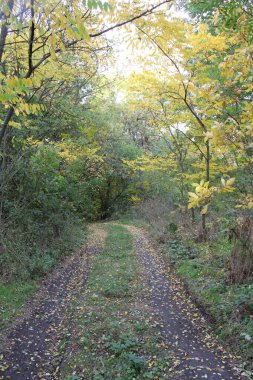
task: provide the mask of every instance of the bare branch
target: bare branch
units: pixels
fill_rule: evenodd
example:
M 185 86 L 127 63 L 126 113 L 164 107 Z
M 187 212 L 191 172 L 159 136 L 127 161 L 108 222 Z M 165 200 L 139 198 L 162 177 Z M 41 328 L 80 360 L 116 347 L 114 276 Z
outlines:
M 31 0 L 31 23 L 29 40 L 28 53 L 28 63 L 29 71 L 32 70 L 33 66 L 32 58 L 33 54 L 33 46 L 35 30 L 34 17 L 34 0 Z
M 156 9 L 167 3 L 171 3 L 172 0 L 166 0 L 154 6 L 140 14 L 129 19 L 123 22 L 119 23 L 100 32 L 92 34 L 90 34 L 91 39 L 92 38 L 100 36 L 110 31 L 115 29 L 133 22 L 134 21 L 147 15 L 150 14 Z

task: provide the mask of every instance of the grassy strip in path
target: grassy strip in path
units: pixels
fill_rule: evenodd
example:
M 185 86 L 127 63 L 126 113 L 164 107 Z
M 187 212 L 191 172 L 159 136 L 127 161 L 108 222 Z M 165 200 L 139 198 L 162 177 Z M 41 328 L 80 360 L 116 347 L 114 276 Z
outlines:
M 71 380 L 88 379 L 96 380 L 105 379 L 109 380 L 116 379 L 126 380 L 133 379 L 155 379 L 168 378 L 171 361 L 165 344 L 158 331 L 153 325 L 153 319 L 144 296 L 146 292 L 143 288 L 144 284 L 141 277 L 140 266 L 133 250 L 132 237 L 125 227 L 111 224 L 108 228 L 108 235 L 103 252 L 95 258 L 87 286 L 86 294 L 80 298 L 77 307 L 79 318 L 75 325 L 75 331 L 72 331 L 72 345 L 64 359 L 62 367 L 59 375 L 61 379 Z

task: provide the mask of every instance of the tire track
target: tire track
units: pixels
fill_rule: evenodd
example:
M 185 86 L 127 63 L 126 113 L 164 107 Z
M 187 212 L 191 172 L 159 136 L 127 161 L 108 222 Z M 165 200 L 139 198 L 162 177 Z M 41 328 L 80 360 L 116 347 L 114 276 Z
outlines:
M 173 380 L 198 380 L 202 379 L 215 380 L 232 380 L 247 379 L 239 374 L 236 370 L 232 356 L 226 352 L 210 334 L 210 330 L 206 321 L 197 307 L 186 292 L 182 283 L 175 275 L 172 271 L 165 270 L 166 266 L 161 253 L 154 244 L 146 232 L 141 229 L 135 227 L 129 226 L 129 230 L 133 235 L 136 252 L 145 270 L 148 285 L 150 293 L 150 302 L 155 314 L 158 319 L 158 327 L 165 338 L 171 349 L 175 358 L 174 366 L 173 370 L 175 374 Z
M 59 359 L 58 354 L 59 344 L 67 330 L 68 324 L 74 316 L 71 312 L 71 305 L 76 297 L 84 290 L 93 257 L 101 251 L 106 235 L 104 229 L 97 226 L 92 226 L 89 238 L 87 244 L 81 250 L 71 257 L 66 260 L 64 264 L 53 272 L 48 284 L 35 295 L 29 315 L 22 320 L 14 327 L 10 329 L 5 342 L 5 350 L 0 355 L 0 379 L 9 380 L 50 380 L 55 378 L 55 372 Z

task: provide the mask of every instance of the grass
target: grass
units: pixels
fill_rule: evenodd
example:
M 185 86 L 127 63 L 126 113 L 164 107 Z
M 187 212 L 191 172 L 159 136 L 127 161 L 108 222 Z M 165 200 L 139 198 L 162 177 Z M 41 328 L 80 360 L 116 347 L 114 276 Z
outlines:
M 29 281 L 25 282 L 1 283 L 0 284 L 0 331 L 7 326 L 12 318 L 15 316 L 23 305 L 31 296 L 37 289 L 37 285 L 35 281 Z
M 60 377 L 65 380 L 92 379 L 96 380 L 103 379 L 119 379 L 123 380 L 136 379 L 163 379 L 165 372 L 167 379 L 171 362 L 164 342 L 159 333 L 152 323 L 153 319 L 145 300 L 139 264 L 133 250 L 132 237 L 127 228 L 121 225 L 109 224 L 108 229 L 108 234 L 103 252 L 95 258 L 88 282 L 86 292 L 74 306 L 79 315 L 78 322 L 71 334 L 70 349 L 65 351 Z
M 124 216 L 117 220 L 117 223 L 124 225 L 132 225 L 138 227 L 142 227 L 148 229 L 149 227 L 148 223 L 140 219 L 134 219 L 130 217 L 124 217 Z

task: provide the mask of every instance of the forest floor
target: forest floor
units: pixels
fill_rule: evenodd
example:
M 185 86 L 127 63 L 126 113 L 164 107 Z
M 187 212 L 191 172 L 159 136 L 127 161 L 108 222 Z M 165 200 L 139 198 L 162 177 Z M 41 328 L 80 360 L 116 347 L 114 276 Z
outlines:
M 196 379 L 223 380 L 237 380 L 246 378 L 236 370 L 236 360 L 222 348 L 213 336 L 208 323 L 185 289 L 183 284 L 164 260 L 160 249 L 144 229 L 112 223 L 91 225 L 87 244 L 78 252 L 53 271 L 35 296 L 23 309 L 23 314 L 9 327 L 1 340 L 0 367 L 0 379 L 23 380 L 54 380 L 105 379 L 109 380 L 158 379 L 190 380 Z

